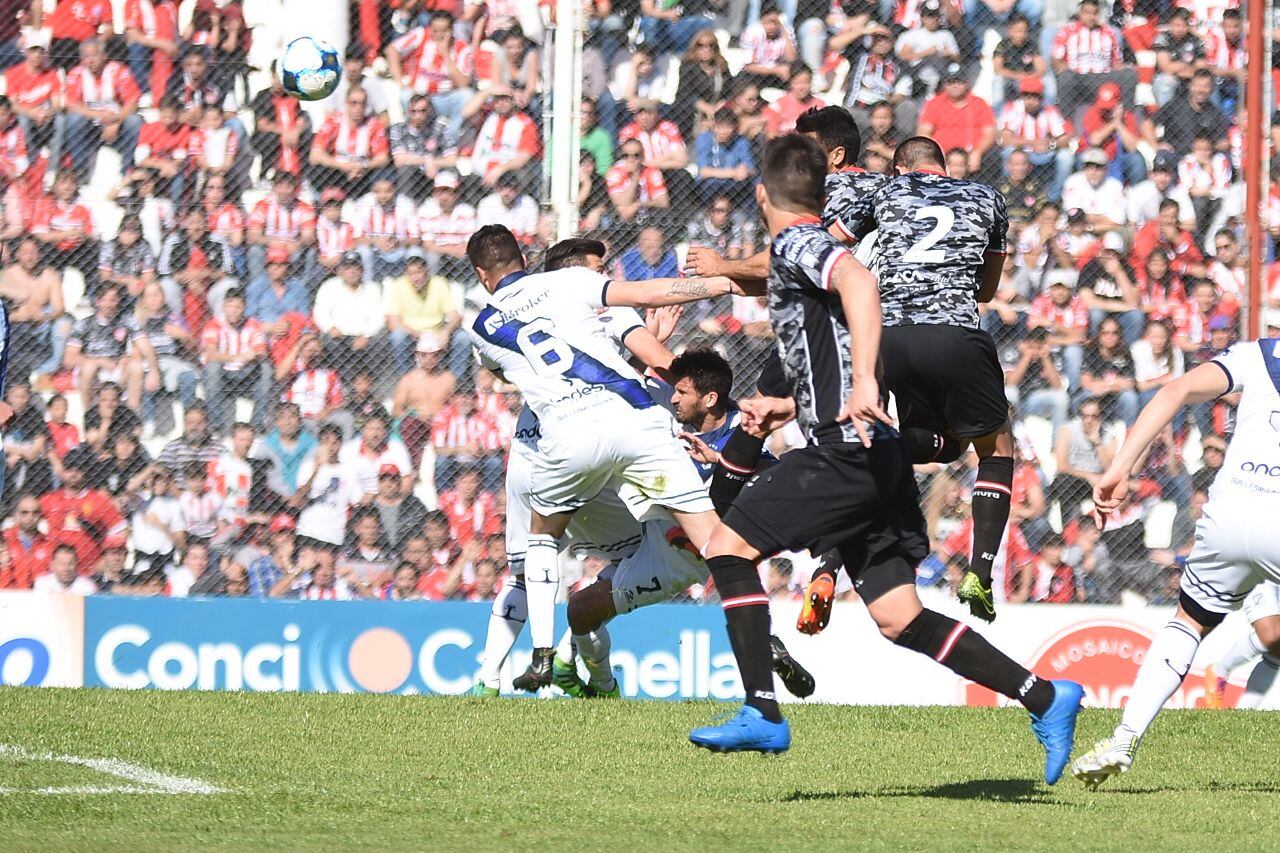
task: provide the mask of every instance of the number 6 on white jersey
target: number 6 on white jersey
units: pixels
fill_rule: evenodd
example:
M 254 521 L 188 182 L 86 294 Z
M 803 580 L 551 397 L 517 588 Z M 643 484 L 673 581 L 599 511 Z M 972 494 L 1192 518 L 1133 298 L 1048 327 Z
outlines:
M 556 377 L 564 374 L 571 368 L 574 360 L 574 354 L 569 345 L 550 335 L 546 328 L 548 321 L 540 319 L 521 328 L 516 336 L 516 342 L 521 352 L 528 360 L 537 374 L 546 377 Z
M 946 257 L 945 249 L 932 249 L 951 229 L 955 220 L 953 211 L 944 205 L 929 205 L 916 210 L 913 217 L 917 220 L 934 219 L 934 226 L 926 236 L 910 248 L 903 256 L 903 261 L 933 264 L 945 262 Z

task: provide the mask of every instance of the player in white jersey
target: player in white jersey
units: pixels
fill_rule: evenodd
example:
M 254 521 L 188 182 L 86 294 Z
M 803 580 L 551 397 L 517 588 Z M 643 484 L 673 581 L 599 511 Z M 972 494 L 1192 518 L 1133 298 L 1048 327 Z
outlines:
M 1185 405 L 1211 401 L 1227 393 L 1241 391 L 1235 431 L 1196 528 L 1194 546 L 1183 572 L 1178 610 L 1173 619 L 1156 636 L 1139 671 L 1116 732 L 1073 763 L 1072 774 L 1094 789 L 1112 775 L 1129 770 L 1140 741 L 1159 711 L 1185 678 L 1201 641 L 1263 581 L 1280 582 L 1280 535 L 1274 521 L 1280 517 L 1280 342 L 1279 338 L 1241 343 L 1165 386 L 1142 411 L 1109 469 L 1094 488 L 1094 503 L 1102 516 L 1116 509 L 1127 496 L 1131 474 L 1151 443 Z
M 643 282 L 615 282 L 583 266 L 528 274 L 517 241 L 505 226 L 491 225 L 480 228 L 468 241 L 467 256 L 491 298 L 469 329 L 482 363 L 515 385 L 540 421 L 542 436 L 530 478 L 531 508 L 530 532 L 525 559 L 525 577 L 534 650 L 531 675 L 538 686 L 551 684 L 554 623 L 535 615 L 551 613 L 558 588 L 558 539 L 563 536 L 573 515 L 612 484 L 638 521 L 674 516 L 696 548 L 704 546 L 718 520 L 705 489 L 676 436 L 678 430 L 670 414 L 651 400 L 638 373 L 620 356 L 599 325 L 598 310 L 609 306 L 658 307 L 743 292 L 728 278 L 660 279 Z
M 1262 656 L 1248 676 L 1245 691 L 1235 707 L 1242 709 L 1258 709 L 1280 673 L 1280 584 L 1269 580 L 1256 586 L 1243 604 L 1251 629 L 1234 642 L 1218 661 L 1205 669 L 1205 699 L 1207 708 L 1223 708 L 1227 681 L 1232 671 L 1257 657 Z

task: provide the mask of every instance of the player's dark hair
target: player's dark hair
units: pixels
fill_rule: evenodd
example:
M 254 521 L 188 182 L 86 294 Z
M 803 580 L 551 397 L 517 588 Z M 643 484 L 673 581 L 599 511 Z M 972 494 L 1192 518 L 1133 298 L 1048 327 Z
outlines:
M 671 363 L 668 369 L 673 381 L 688 378 L 700 396 L 715 392 L 718 398 L 718 407 L 723 408 L 731 401 L 731 392 L 733 381 L 733 374 L 731 366 L 720 354 L 710 349 L 690 349 L 675 358 Z
M 231 288 L 226 291 L 223 297 L 223 302 L 234 299 L 241 301 L 245 301 L 246 298 L 244 290 L 239 288 Z
M 916 136 L 908 139 L 899 144 L 895 150 L 893 160 L 893 166 L 904 172 L 913 171 L 926 166 L 932 166 L 942 169 L 945 165 L 945 159 L 942 148 L 931 138 L 924 136 Z
M 507 227 L 497 224 L 490 224 L 480 228 L 469 238 L 466 250 L 468 260 L 476 269 L 493 270 L 513 266 L 522 266 L 524 261 L 519 245 L 515 237 Z
M 793 133 L 772 139 L 766 147 L 763 158 L 762 181 L 772 205 L 793 212 L 817 213 L 822 210 L 827 162 L 826 155 L 818 143 L 808 137 Z
M 544 256 L 544 270 L 549 272 L 568 267 L 586 266 L 588 257 L 597 257 L 603 259 L 606 252 L 605 244 L 598 240 L 582 238 L 570 238 L 556 243 L 547 250 Z
M 335 436 L 341 442 L 343 438 L 343 431 L 340 425 L 330 423 L 326 423 L 321 426 L 317 434 L 319 439 L 323 439 L 329 436 Z
M 1230 18 L 1239 21 L 1242 19 L 1240 8 L 1228 8 L 1222 11 L 1221 16 L 1223 20 Z
M 1163 213 L 1167 210 L 1172 210 L 1176 213 L 1180 213 L 1181 207 L 1179 201 L 1175 198 L 1166 198 L 1159 203 L 1158 212 Z
M 796 60 L 788 66 L 789 80 L 800 74 L 808 74 L 812 76 L 813 72 L 812 68 L 802 60 Z
M 1006 29 L 1016 23 L 1021 23 L 1030 26 L 1030 19 L 1023 14 L 1015 12 L 1006 19 Z
M 78 563 L 78 555 L 74 547 L 68 544 L 58 544 L 53 550 L 52 554 L 55 556 L 61 553 L 70 553 L 73 559 L 75 559 Z
M 840 165 L 850 165 L 857 161 L 861 151 L 861 135 L 856 121 L 845 108 L 837 106 L 829 106 L 820 108 L 811 108 L 802 113 L 796 120 L 795 131 L 800 134 L 813 136 L 828 154 L 837 147 L 844 147 L 844 158 Z
M 721 107 L 714 112 L 713 121 L 714 124 L 732 124 L 736 129 L 739 125 L 739 120 L 737 114 L 733 110 L 726 107 Z

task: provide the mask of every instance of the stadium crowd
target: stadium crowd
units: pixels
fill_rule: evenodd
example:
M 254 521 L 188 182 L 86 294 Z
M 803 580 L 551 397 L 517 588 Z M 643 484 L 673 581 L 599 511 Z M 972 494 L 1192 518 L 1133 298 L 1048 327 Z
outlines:
M 508 225 L 536 264 L 554 229 L 541 208 L 546 78 L 541 19 L 510 0 L 358 2 L 338 91 L 313 114 L 283 92 L 277 70 L 248 63 L 254 33 L 239 3 L 126 0 L 119 33 L 110 0 L 59 0 L 52 8 L 0 1 L 1 289 L 11 328 L 0 587 L 128 594 L 490 599 L 506 573 L 502 471 L 521 401 L 473 360 L 465 330 L 484 297 L 463 255 L 467 237 L 481 224 Z M 1242 150 L 1244 25 L 1232 1 L 1077 0 L 755 0 L 589 1 L 581 110 L 580 231 L 606 240 L 621 278 L 675 276 L 690 245 L 740 258 L 765 246 L 751 196 L 761 147 L 814 105 L 845 105 L 864 130 L 858 167 L 886 173 L 895 143 L 914 134 L 932 135 L 948 153 L 949 173 L 994 184 L 1008 200 L 1010 247 L 1000 289 L 981 319 L 1001 349 L 1020 446 L 1002 592 L 1008 601 L 1111 602 L 1132 590 L 1154 602 L 1176 597 L 1178 567 L 1231 427 L 1230 400 L 1189 410 L 1151 453 L 1132 503 L 1099 532 L 1081 509 L 1140 407 L 1166 382 L 1235 341 L 1244 294 Z M 749 394 L 773 336 L 762 300 L 725 300 L 684 311 L 668 346 L 715 346 L 736 368 L 735 393 Z M 921 585 L 955 586 L 964 570 L 972 461 L 918 472 L 935 551 L 919 571 Z M 765 566 L 771 593 L 795 596 L 807 578 L 800 555 Z M 1280 264 L 1270 274 L 1266 324 L 1280 328 Z M 1280 181 L 1263 210 L 1272 237 L 1280 240 Z

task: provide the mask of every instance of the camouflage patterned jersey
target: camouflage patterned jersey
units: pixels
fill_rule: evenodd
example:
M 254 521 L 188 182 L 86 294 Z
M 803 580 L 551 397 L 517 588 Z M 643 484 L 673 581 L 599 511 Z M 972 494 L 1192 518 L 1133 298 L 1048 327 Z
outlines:
M 916 171 L 888 180 L 873 199 L 880 295 L 885 326 L 928 324 L 978 328 L 977 296 L 986 253 L 1005 253 L 1008 222 L 1004 198 L 988 185 L 951 178 L 933 171 Z
M 852 389 L 851 340 L 839 297 L 827 288 L 836 261 L 852 255 L 822 227 L 817 218 L 800 220 L 778 234 L 771 244 L 771 267 L 768 287 L 769 309 L 784 370 L 796 403 L 797 420 L 810 444 L 859 441 L 852 425 L 835 422 Z
M 870 172 L 854 167 L 847 167 L 839 171 L 827 174 L 824 185 L 826 199 L 822 219 L 823 226 L 829 228 L 836 224 L 848 241 L 856 243 L 874 228 L 872 201 L 875 193 L 889 178 L 884 175 Z

